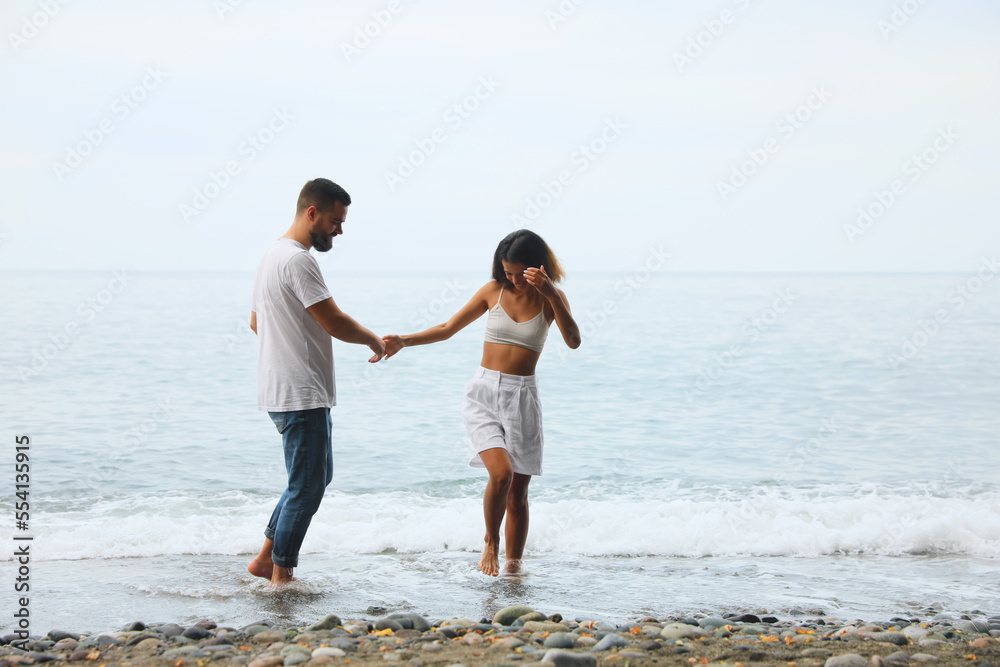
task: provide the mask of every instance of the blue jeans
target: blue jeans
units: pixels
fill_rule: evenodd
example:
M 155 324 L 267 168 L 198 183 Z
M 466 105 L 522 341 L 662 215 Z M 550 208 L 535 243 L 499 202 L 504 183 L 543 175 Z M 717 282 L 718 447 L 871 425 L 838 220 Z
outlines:
M 285 464 L 288 477 L 287 487 L 281 496 L 271 516 L 264 534 L 273 541 L 272 562 L 280 567 L 297 567 L 299 551 L 312 517 L 318 509 L 325 491 L 333 476 L 332 443 L 332 422 L 329 408 L 316 408 L 308 410 L 268 413 L 283 438 Z

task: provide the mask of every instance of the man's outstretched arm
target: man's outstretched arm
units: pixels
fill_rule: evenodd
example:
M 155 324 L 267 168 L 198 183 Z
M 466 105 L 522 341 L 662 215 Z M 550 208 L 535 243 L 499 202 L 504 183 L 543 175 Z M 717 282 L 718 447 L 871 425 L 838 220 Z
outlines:
M 250 328 L 256 335 L 257 333 L 256 312 L 251 310 L 250 323 Z
M 337 339 L 347 343 L 367 345 L 375 354 L 369 361 L 377 362 L 385 355 L 385 347 L 381 338 L 360 324 L 350 316 L 339 309 L 332 297 L 316 303 L 306 309 L 324 329 L 328 334 Z

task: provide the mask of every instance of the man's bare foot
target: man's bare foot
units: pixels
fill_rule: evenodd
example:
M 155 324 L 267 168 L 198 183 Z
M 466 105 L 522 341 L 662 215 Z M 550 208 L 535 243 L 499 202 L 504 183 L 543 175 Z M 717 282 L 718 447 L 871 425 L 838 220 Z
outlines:
M 505 575 L 514 575 L 523 573 L 522 562 L 520 559 L 506 559 L 502 572 Z
M 487 538 L 478 567 L 484 573 L 490 576 L 498 576 L 499 572 L 498 543 L 492 542 Z
M 257 577 L 268 579 L 272 579 L 273 569 L 272 555 L 273 545 L 273 540 L 266 538 L 259 553 L 249 564 L 247 568 L 249 573 Z
M 287 568 L 277 565 L 273 565 L 273 572 L 269 588 L 273 590 L 279 590 L 291 582 L 298 580 L 292 576 L 293 568 Z

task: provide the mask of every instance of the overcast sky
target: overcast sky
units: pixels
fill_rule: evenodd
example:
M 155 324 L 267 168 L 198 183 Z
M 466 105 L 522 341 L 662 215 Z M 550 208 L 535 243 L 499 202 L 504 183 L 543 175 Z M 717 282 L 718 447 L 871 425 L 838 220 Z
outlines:
M 337 181 L 353 195 L 344 235 L 326 260 L 345 270 L 477 270 L 486 266 L 501 236 L 527 225 L 548 239 L 570 271 L 630 269 L 659 247 L 671 253 L 670 269 L 681 271 L 970 271 L 1000 249 L 1000 4 L 993 0 L 849 0 L 816 3 L 786 0 L 461 2 L 453 0 L 347 2 L 239 0 L 172 0 L 168 3 L 89 0 L 5 0 L 0 8 L 0 87 L 4 92 L 0 154 L 0 269 L 89 269 L 252 270 L 267 245 L 288 228 L 301 184 L 318 175 Z

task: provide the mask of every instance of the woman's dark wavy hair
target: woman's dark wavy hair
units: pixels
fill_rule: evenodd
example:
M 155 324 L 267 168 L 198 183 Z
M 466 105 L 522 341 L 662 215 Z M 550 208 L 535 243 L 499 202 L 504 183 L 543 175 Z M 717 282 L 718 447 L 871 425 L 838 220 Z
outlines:
M 546 273 L 553 282 L 560 282 L 566 275 L 557 259 L 549 247 L 539 235 L 529 230 L 521 229 L 509 234 L 499 243 L 495 252 L 493 263 L 493 279 L 502 285 L 513 286 L 507 279 L 503 268 L 502 261 L 523 264 L 530 268 L 537 268 L 543 265 Z

